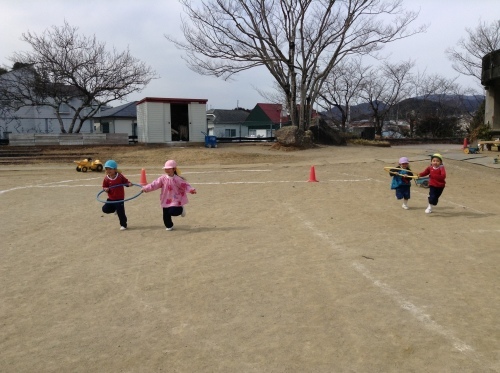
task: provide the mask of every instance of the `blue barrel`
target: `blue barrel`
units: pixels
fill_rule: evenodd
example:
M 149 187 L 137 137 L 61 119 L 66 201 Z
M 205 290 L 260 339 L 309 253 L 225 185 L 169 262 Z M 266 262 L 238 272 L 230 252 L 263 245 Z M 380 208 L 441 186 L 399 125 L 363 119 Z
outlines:
M 206 137 L 205 135 L 205 147 L 210 148 L 216 148 L 217 146 L 217 137 L 215 136 L 211 136 L 207 135 Z

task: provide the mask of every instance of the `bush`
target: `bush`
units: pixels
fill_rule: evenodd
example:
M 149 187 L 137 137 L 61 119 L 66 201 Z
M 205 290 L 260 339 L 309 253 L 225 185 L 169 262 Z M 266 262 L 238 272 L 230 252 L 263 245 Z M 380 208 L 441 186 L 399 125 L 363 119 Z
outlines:
M 374 140 L 356 139 L 352 139 L 348 141 L 348 143 L 356 145 L 376 146 L 381 147 L 389 147 L 391 146 L 390 142 L 386 141 Z

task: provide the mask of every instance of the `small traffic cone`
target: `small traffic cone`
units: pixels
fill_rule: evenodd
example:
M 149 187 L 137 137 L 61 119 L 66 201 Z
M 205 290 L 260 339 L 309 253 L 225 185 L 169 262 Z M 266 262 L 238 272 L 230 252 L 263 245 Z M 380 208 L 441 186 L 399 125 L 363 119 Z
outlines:
M 311 166 L 309 179 L 308 182 L 318 182 L 318 180 L 316 178 L 315 171 L 315 167 L 313 166 Z
M 468 147 L 468 142 L 467 138 L 464 138 L 463 146 L 463 150 L 464 149 Z
M 148 184 L 147 180 L 146 179 L 146 173 L 144 167 L 141 171 L 140 181 L 140 185 L 144 186 Z

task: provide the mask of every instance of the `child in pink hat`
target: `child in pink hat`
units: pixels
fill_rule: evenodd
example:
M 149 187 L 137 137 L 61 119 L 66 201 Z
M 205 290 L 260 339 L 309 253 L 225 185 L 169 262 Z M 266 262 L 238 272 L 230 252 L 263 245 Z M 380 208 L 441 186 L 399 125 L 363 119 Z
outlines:
M 410 197 L 411 178 L 406 177 L 404 175 L 413 176 L 409 166 L 409 159 L 406 157 L 401 157 L 398 164 L 397 168 L 390 169 L 389 173 L 392 176 L 391 189 L 395 190 L 396 198 L 399 200 L 403 200 L 402 208 L 408 211 L 408 201 Z
M 173 160 L 168 160 L 163 167 L 165 174 L 149 184 L 142 187 L 143 192 L 147 193 L 161 188 L 160 199 L 160 203 L 163 210 L 163 220 L 167 231 L 173 230 L 172 216 L 180 216 L 184 217 L 186 214 L 184 205 L 188 203 L 187 193 L 196 194 L 196 189 L 191 186 L 185 179 L 180 176 L 180 172 L 177 167 L 177 163 Z

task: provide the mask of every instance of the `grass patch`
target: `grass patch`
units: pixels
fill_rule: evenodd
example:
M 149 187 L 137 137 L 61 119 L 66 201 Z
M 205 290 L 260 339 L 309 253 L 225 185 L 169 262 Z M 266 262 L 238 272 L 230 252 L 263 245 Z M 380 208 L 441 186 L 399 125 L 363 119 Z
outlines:
M 352 139 L 348 140 L 348 143 L 356 145 L 372 146 L 383 147 L 389 147 L 391 146 L 390 142 L 386 141 L 378 140 L 355 139 Z

